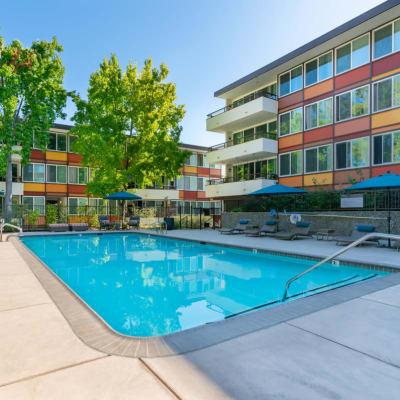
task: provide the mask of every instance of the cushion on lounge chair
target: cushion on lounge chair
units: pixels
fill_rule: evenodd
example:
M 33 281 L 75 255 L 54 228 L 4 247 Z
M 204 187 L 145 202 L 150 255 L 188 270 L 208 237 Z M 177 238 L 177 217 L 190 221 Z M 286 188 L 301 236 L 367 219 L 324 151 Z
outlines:
M 265 223 L 265 225 L 276 225 L 277 223 L 277 221 L 271 220 L 266 220 Z
M 370 232 L 370 233 L 375 231 L 375 226 L 371 225 L 357 225 L 356 228 L 359 232 Z
M 296 227 L 301 227 L 306 228 L 310 226 L 310 222 L 302 222 L 298 221 L 300 222 L 296 222 Z
M 249 220 L 245 219 L 241 219 L 239 222 L 239 224 L 248 224 L 249 222 Z

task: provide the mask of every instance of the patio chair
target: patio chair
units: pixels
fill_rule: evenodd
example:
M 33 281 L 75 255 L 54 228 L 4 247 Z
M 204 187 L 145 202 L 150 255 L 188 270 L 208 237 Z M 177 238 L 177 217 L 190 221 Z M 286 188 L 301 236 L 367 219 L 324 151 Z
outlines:
M 52 232 L 65 232 L 69 230 L 69 225 L 67 224 L 56 223 L 54 224 L 49 224 L 49 230 Z
M 71 223 L 70 225 L 71 231 L 87 231 L 89 227 L 87 223 Z
M 375 232 L 375 226 L 371 225 L 357 225 L 355 229 L 354 228 L 350 236 L 338 236 L 334 237 L 335 242 L 336 240 L 336 245 L 344 245 L 349 244 L 361 238 L 367 234 L 370 233 Z M 379 245 L 379 239 L 377 238 L 372 238 L 362 243 L 363 244 L 372 244 Z
M 246 229 L 247 225 L 249 224 L 249 220 L 246 220 L 244 219 L 239 221 L 239 224 L 232 228 L 223 228 L 219 229 L 219 232 L 222 234 L 238 234 L 243 233 Z
M 400 249 L 400 241 L 393 241 L 392 243 L 392 247 L 396 249 L 398 252 Z
M 278 226 L 278 222 L 275 220 L 266 220 L 264 225 L 259 229 L 253 229 L 245 230 L 244 233 L 247 236 L 257 237 L 261 236 L 265 236 L 269 234 L 273 234 L 277 232 Z
M 136 229 L 139 229 L 140 223 L 140 216 L 131 216 L 128 222 L 127 221 L 127 225 L 129 228 L 132 227 Z
M 99 219 L 100 231 L 103 227 L 103 229 L 109 229 L 113 227 L 115 227 L 115 229 L 119 229 L 120 225 L 119 223 L 115 222 L 110 222 L 108 216 L 99 216 L 98 219 Z
M 274 233 L 273 237 L 284 240 L 294 240 L 300 237 L 312 237 L 310 231 L 310 227 L 311 223 L 307 222 L 297 222 L 294 228 L 290 231 L 284 232 L 285 231 Z

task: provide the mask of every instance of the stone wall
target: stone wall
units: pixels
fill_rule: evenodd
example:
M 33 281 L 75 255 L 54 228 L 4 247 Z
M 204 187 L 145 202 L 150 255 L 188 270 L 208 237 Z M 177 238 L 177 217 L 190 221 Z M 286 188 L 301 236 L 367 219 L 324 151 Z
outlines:
M 376 232 L 387 233 L 387 217 L 388 213 L 385 211 L 340 211 L 338 212 L 301 213 L 302 221 L 311 222 L 311 231 L 315 232 L 322 228 L 331 228 L 335 230 L 335 235 L 349 235 L 357 224 L 366 224 L 376 226 Z M 222 227 L 233 227 L 238 224 L 240 219 L 248 219 L 251 225 L 262 226 L 266 220 L 271 219 L 269 212 L 235 212 L 231 213 L 222 213 Z M 400 234 L 400 211 L 391 211 L 392 219 L 391 232 Z M 278 230 L 288 230 L 291 224 L 289 220 L 290 214 L 286 215 L 279 213 L 278 217 L 279 223 Z

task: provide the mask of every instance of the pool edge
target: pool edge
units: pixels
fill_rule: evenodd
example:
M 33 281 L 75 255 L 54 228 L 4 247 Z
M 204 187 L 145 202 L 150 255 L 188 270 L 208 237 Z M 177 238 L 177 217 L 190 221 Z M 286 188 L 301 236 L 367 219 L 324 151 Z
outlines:
M 400 274 L 396 273 L 353 285 L 336 289 L 331 291 L 285 303 L 267 309 L 263 309 L 228 320 L 223 320 L 214 322 L 171 334 L 153 337 L 138 338 L 124 335 L 115 331 L 60 278 L 53 272 L 16 236 L 11 236 L 10 240 L 68 323 L 72 330 L 81 341 L 92 348 L 107 354 L 129 357 L 160 357 L 181 354 L 205 348 L 262 329 L 348 301 L 400 283 Z

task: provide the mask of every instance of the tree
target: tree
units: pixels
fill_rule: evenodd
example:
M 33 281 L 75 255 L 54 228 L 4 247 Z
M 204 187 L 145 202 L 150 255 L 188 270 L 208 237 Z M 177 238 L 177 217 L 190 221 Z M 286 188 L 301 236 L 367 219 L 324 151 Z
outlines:
M 35 147 L 45 151 L 49 139 L 48 131 L 56 119 L 65 117 L 62 111 L 66 102 L 67 95 L 63 85 L 64 67 L 58 54 L 63 50 L 54 37 L 51 42 L 41 41 L 34 41 L 30 47 L 24 48 L 20 42 L 16 40 L 7 46 L 0 35 L 0 172 L 2 176 L 6 173 L 6 211 L 5 216 L 8 221 L 11 217 L 12 191 L 12 155 L 20 155 L 22 167 L 29 163 L 33 140 L 35 140 Z
M 71 130 L 71 134 L 76 136 L 73 146 L 74 150 L 83 156 L 83 164 L 94 169 L 94 175 L 88 185 L 87 192 L 97 196 L 103 196 L 119 190 L 126 190 L 131 182 L 135 182 L 138 187 L 144 187 L 155 182 L 161 183 L 162 178 L 171 179 L 176 176 L 190 152 L 180 150 L 179 143 L 181 129 L 180 122 L 184 115 L 184 106 L 175 104 L 176 96 L 175 84 L 165 81 L 169 72 L 164 63 L 158 68 L 152 68 L 152 59 L 146 60 L 142 69 L 139 73 L 137 65 L 129 64 L 124 72 L 114 54 L 110 59 L 105 59 L 98 70 L 91 75 L 87 95 L 87 100 L 83 100 L 77 93 L 72 96 L 78 110 L 72 118 L 76 125 Z

